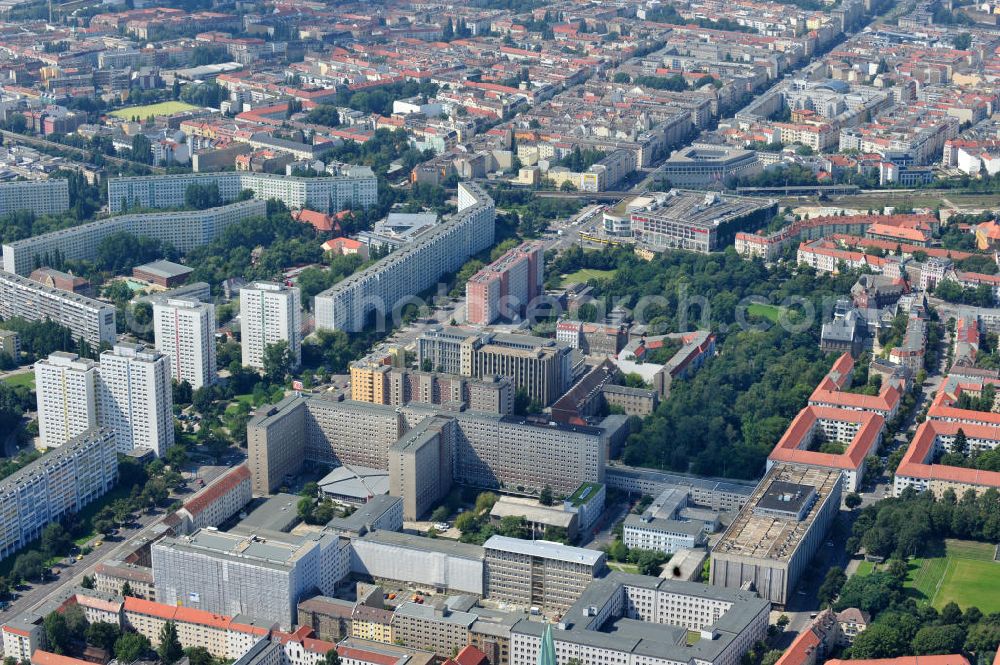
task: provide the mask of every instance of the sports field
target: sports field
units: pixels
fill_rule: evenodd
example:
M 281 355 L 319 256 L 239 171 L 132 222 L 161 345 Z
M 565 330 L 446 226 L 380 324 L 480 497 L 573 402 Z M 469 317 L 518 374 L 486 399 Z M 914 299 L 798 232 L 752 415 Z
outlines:
M 154 104 L 128 107 L 111 112 L 112 115 L 125 120 L 130 120 L 135 117 L 144 120 L 149 117 L 169 115 L 197 108 L 187 103 L 176 101 L 167 101 Z
M 576 283 L 585 283 L 591 279 L 600 280 L 612 279 L 615 276 L 616 270 L 582 269 L 573 273 L 567 274 L 561 277 L 561 284 L 565 286 Z
M 945 556 L 914 559 L 909 562 L 909 571 L 905 586 L 919 602 L 926 602 L 939 609 L 952 600 L 963 609 L 975 605 L 985 614 L 1000 612 L 1000 562 L 994 561 L 994 545 L 970 541 L 946 540 Z M 857 574 L 868 574 L 875 568 L 869 562 L 861 562 Z

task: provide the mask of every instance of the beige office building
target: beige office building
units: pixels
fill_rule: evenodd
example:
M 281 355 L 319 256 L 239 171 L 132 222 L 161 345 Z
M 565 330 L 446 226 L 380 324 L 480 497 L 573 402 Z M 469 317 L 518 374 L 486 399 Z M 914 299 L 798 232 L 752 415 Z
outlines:
M 418 520 L 446 495 L 452 485 L 452 452 L 453 440 L 457 432 L 454 420 L 441 416 L 432 416 L 424 419 L 392 445 L 389 451 L 389 467 L 390 495 L 403 498 L 403 517 L 407 520 Z
M 485 554 L 484 589 L 486 598 L 524 607 L 538 607 L 547 610 L 563 611 L 572 606 L 594 579 L 603 573 L 606 561 L 602 551 L 573 547 L 547 541 L 530 541 L 493 535 L 484 545 Z

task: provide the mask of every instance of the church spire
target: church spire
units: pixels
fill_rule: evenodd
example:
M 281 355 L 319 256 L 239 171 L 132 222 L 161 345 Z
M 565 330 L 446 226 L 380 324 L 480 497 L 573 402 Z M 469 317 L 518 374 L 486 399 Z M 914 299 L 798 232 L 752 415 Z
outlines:
M 543 635 L 537 658 L 536 665 L 557 665 L 557 661 L 551 624 L 546 624 L 545 631 Z

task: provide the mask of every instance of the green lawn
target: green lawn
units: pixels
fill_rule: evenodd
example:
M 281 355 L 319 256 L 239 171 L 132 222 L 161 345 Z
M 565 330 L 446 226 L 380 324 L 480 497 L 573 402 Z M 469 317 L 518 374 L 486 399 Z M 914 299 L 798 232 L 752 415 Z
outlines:
M 617 274 L 615 270 L 582 269 L 572 273 L 562 276 L 561 281 L 561 285 L 565 286 L 576 283 L 585 283 L 591 279 L 602 280 L 612 279 Z
M 762 317 L 774 323 L 778 322 L 782 310 L 778 306 L 754 303 L 747 306 L 747 312 L 749 315 Z
M 909 570 L 905 586 L 918 602 L 929 603 L 938 609 L 953 601 L 963 608 L 976 606 L 985 614 L 1000 612 L 1000 563 L 993 560 L 994 545 L 970 541 L 946 540 L 946 554 L 940 557 L 920 558 L 909 561 Z M 870 562 L 861 561 L 856 574 L 861 575 L 869 574 L 877 567 Z
M 33 390 L 35 387 L 35 377 L 34 372 L 30 371 L 19 374 L 13 375 L 4 378 L 3 381 L 12 387 L 25 386 Z
M 167 101 L 154 104 L 128 107 L 111 112 L 112 115 L 125 120 L 130 120 L 134 117 L 139 117 L 141 121 L 150 117 L 170 115 L 183 111 L 194 109 L 198 107 L 182 102 L 176 101 Z
M 607 563 L 608 567 L 614 570 L 627 573 L 638 574 L 640 570 L 636 564 L 608 561 Z
M 228 415 L 232 415 L 236 413 L 239 403 L 246 403 L 253 407 L 253 397 L 252 393 L 245 393 L 247 394 L 235 395 L 224 411 Z
M 933 605 L 939 608 L 952 601 L 964 608 L 975 606 L 986 614 L 1000 611 L 1000 563 L 992 561 L 982 561 L 957 558 L 949 560 L 943 579 L 933 598 Z

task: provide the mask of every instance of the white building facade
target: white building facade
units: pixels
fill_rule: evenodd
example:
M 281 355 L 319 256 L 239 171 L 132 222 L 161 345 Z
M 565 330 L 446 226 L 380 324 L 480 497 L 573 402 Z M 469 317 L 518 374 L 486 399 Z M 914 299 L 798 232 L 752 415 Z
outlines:
M 98 419 L 100 424 L 115 431 L 120 453 L 139 448 L 151 449 L 161 457 L 174 442 L 174 431 L 172 407 L 172 388 L 170 378 L 170 363 L 167 356 L 153 349 L 148 349 L 141 345 L 123 343 L 115 346 L 113 350 L 104 352 L 100 355 L 98 394 Z
M 242 365 L 262 369 L 265 348 L 280 341 L 287 341 L 293 364 L 296 368 L 301 362 L 301 313 L 300 290 L 296 287 L 288 287 L 280 284 L 265 282 L 257 282 L 240 289 Z
M 195 389 L 214 383 L 216 377 L 215 312 L 214 305 L 187 298 L 179 298 L 153 304 L 155 347 L 169 358 L 171 378 L 178 382 L 186 381 Z
M 80 358 L 76 353 L 56 352 L 46 358 L 35 363 L 36 392 L 40 440 L 44 446 L 50 448 L 59 446 L 97 425 L 96 387 L 97 371 L 94 361 Z

